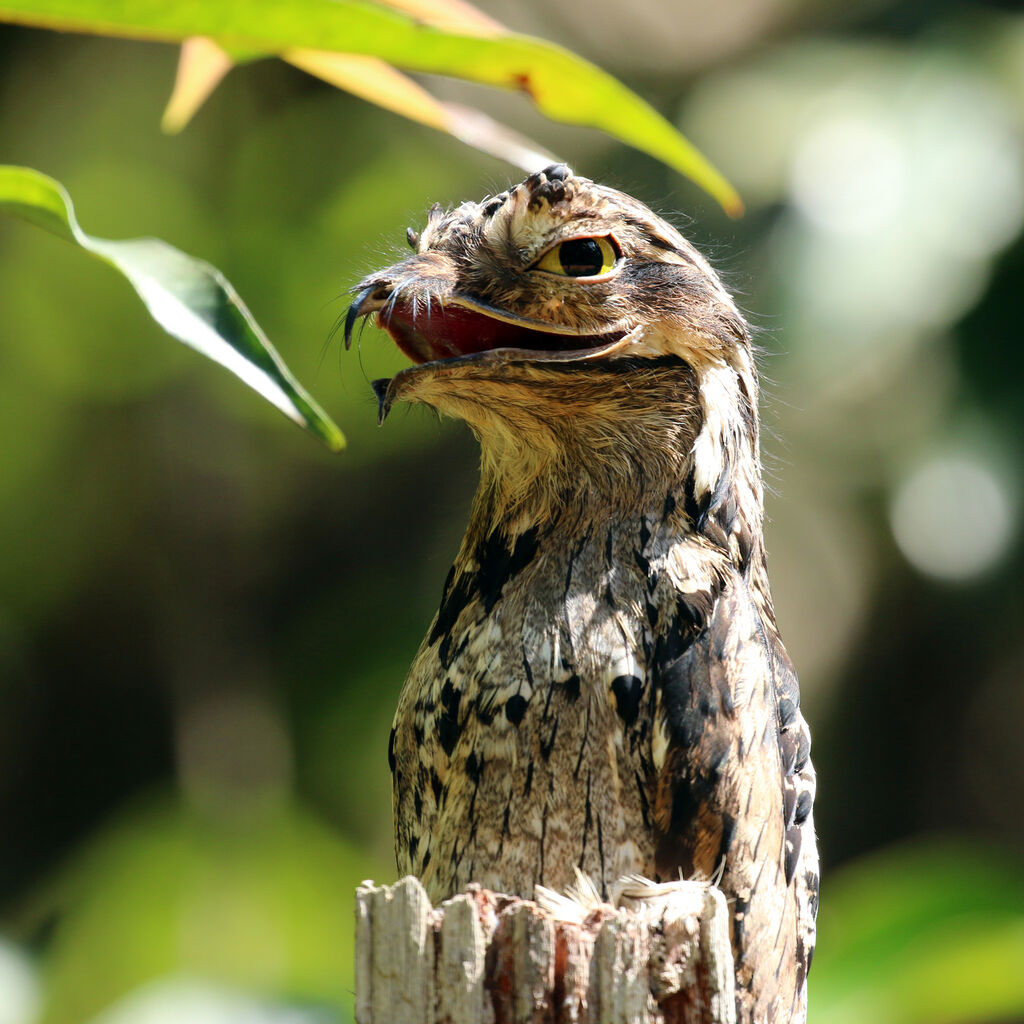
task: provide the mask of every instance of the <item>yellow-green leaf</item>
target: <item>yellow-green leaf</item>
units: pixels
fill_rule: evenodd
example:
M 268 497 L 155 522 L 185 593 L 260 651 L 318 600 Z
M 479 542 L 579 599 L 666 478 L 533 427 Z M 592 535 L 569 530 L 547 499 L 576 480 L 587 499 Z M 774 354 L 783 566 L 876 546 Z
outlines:
M 475 109 L 439 101 L 412 79 L 375 57 L 306 50 L 288 50 L 282 56 L 293 65 L 342 89 L 410 119 L 448 133 L 474 147 L 531 172 L 556 161 L 556 157 L 535 142 Z
M 175 133 L 183 129 L 231 68 L 233 63 L 231 57 L 213 41 L 202 37 L 196 37 L 183 41 L 173 91 L 160 124 L 165 132 Z
M 558 121 L 596 127 L 664 161 L 702 186 L 733 215 L 742 212 L 742 203 L 732 186 L 666 119 L 610 75 L 558 46 L 528 36 L 443 31 L 416 18 L 361 0 L 235 0 L 179 0 L 171 5 L 160 0 L 121 0 L 115 5 L 106 0 L 0 0 L 0 19 L 62 30 L 175 41 L 198 35 L 210 37 L 231 53 L 240 48 L 272 53 L 296 49 L 316 49 L 373 56 L 397 67 L 452 76 L 527 93 L 540 111 Z

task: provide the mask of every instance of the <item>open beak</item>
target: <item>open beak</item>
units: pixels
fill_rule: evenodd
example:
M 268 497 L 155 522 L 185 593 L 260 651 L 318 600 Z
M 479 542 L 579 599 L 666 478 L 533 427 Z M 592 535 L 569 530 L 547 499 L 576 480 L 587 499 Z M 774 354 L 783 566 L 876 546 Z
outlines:
M 615 325 L 600 334 L 584 333 L 569 326 L 548 323 L 511 315 L 465 296 L 455 295 L 444 298 L 418 295 L 408 299 L 395 295 L 385 286 L 374 284 L 360 291 L 346 313 L 344 328 L 345 347 L 350 347 L 352 331 L 358 319 L 376 312 L 379 326 L 388 331 L 398 346 L 414 363 L 423 364 L 501 352 L 503 362 L 510 359 L 558 359 L 591 357 L 611 351 L 627 336 L 632 324 Z

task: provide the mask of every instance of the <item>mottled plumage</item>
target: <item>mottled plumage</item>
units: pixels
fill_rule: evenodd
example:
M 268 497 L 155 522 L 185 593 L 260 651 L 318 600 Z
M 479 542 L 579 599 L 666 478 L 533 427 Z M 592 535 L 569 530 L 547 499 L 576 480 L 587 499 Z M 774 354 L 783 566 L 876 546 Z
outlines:
M 605 893 L 631 872 L 662 880 L 715 875 L 730 901 L 741 1021 L 802 1021 L 817 902 L 817 861 L 811 813 L 815 781 L 795 674 L 776 631 L 763 550 L 756 375 L 747 326 L 710 266 L 680 234 L 639 202 L 555 166 L 498 196 L 447 212 L 434 208 L 410 258 L 363 281 L 346 326 L 372 311 L 418 365 L 376 385 L 383 417 L 395 401 L 419 402 L 468 422 L 481 444 L 481 479 L 465 538 L 443 589 L 442 602 L 403 688 L 390 743 L 399 870 L 418 875 L 436 901 L 473 883 L 532 898 L 536 884 L 565 889 L 579 867 Z

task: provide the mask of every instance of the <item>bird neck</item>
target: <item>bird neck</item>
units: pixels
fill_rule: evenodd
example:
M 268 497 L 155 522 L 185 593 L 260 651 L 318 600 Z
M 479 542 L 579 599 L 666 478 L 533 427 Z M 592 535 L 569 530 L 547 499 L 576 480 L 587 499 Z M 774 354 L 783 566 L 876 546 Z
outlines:
M 515 387 L 506 387 L 502 405 L 466 416 L 481 442 L 481 477 L 463 550 L 467 555 L 496 531 L 511 541 L 530 529 L 554 543 L 568 542 L 593 528 L 634 529 L 638 521 L 656 520 L 682 537 L 698 536 L 725 553 L 740 572 L 764 576 L 763 493 L 758 446 L 757 383 L 749 353 L 739 353 L 746 358 L 663 359 L 624 361 L 554 377 L 549 369 L 539 396 L 537 378 L 524 383 L 521 397 Z

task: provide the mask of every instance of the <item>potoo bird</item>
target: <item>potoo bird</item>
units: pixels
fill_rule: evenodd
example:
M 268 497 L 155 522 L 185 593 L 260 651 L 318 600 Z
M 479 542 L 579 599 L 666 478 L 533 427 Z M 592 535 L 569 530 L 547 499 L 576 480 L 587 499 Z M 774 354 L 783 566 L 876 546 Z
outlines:
M 403 688 L 389 744 L 399 871 L 418 875 L 435 902 L 472 883 L 532 899 L 535 885 L 564 890 L 580 869 L 604 895 L 626 874 L 657 880 L 716 877 L 729 902 L 740 1021 L 803 1021 L 806 975 L 814 946 L 818 869 L 812 814 L 815 780 L 795 672 L 777 631 L 766 569 L 756 370 L 748 327 L 710 265 L 680 233 L 637 200 L 554 165 L 501 194 L 448 211 L 435 204 L 421 233 L 408 232 L 414 255 L 363 280 L 346 319 L 346 341 L 358 317 L 373 313 L 415 365 L 375 385 L 382 420 L 396 401 L 421 403 L 467 422 L 481 443 L 480 481 L 465 537 L 443 588 L 441 603 Z

